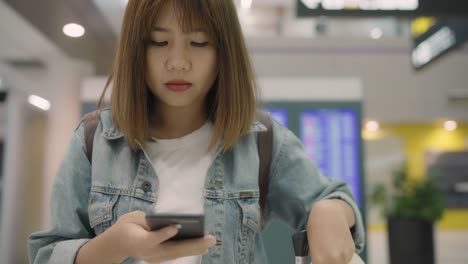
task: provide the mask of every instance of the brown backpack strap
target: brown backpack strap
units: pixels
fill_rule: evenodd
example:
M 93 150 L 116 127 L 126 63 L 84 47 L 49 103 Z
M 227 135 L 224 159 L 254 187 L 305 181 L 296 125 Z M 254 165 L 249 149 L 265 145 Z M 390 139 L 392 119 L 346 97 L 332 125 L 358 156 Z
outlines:
M 267 112 L 259 111 L 257 117 L 260 122 L 266 126 L 268 130 L 264 132 L 259 133 L 257 138 L 258 144 L 258 150 L 260 163 L 259 170 L 259 179 L 260 199 L 259 203 L 263 213 L 266 205 L 266 198 L 268 193 L 270 177 L 270 167 L 272 158 L 273 138 L 273 131 L 272 127 L 273 125 L 272 120 L 270 116 Z
M 90 163 L 92 163 L 93 142 L 96 129 L 98 124 L 99 118 L 99 114 L 98 110 L 96 110 L 85 115 L 84 120 L 84 135 L 85 139 L 86 155 Z

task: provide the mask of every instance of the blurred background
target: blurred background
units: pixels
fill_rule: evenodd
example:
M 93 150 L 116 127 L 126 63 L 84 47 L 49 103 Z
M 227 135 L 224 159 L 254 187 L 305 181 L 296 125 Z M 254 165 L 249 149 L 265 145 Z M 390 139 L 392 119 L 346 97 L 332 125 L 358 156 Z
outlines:
M 367 247 L 361 256 L 370 264 L 419 263 L 468 264 L 468 47 L 465 42 L 468 38 L 468 6 L 464 0 L 232 0 L 236 3 L 266 109 L 280 122 L 291 129 L 303 141 L 307 152 L 326 176 L 345 180 L 350 186 L 363 212 L 367 231 Z M 0 263 L 27 263 L 27 238 L 30 233 L 49 226 L 49 195 L 54 176 L 75 127 L 83 114 L 93 110 L 110 71 L 127 0 L 0 0 Z M 293 232 L 280 221 L 269 226 L 264 232 L 270 263 L 294 263 L 290 236 Z

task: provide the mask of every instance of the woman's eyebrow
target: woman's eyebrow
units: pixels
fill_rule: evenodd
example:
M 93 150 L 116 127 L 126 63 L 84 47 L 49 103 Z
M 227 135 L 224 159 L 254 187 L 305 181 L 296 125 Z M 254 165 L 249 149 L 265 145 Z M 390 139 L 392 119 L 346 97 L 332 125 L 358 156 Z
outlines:
M 203 33 L 207 33 L 209 31 L 205 28 L 199 27 L 201 28 L 195 28 L 190 32 L 193 33 L 199 33 L 199 32 Z
M 163 27 L 155 26 L 154 28 L 153 26 L 153 31 L 159 32 L 163 32 L 167 33 L 172 31 L 171 30 Z M 187 33 L 206 33 L 208 32 L 206 28 L 201 28 L 201 27 L 199 28 L 195 28 L 193 29 L 189 32 Z
M 153 27 L 153 31 L 160 32 L 170 32 L 170 30 L 165 28 L 156 26 L 157 27 Z

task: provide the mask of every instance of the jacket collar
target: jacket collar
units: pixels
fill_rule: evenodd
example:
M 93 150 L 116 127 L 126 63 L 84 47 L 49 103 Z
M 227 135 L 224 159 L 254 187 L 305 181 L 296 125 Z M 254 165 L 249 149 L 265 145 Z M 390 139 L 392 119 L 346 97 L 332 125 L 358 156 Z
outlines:
M 111 127 L 111 128 L 107 130 L 100 134 L 108 140 L 116 140 L 121 138 L 124 137 L 123 133 L 118 129 L 114 126 Z

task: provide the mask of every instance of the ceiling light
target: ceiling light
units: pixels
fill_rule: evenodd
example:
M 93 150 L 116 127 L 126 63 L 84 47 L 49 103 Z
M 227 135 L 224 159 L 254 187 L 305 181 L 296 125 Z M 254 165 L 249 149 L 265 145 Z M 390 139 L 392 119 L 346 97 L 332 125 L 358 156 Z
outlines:
M 457 129 L 457 122 L 452 120 L 449 120 L 444 123 L 444 129 L 448 131 L 453 131 Z
M 380 39 L 383 35 L 383 30 L 377 27 L 375 28 L 374 28 L 370 31 L 370 35 L 372 39 Z
M 377 132 L 379 130 L 380 126 L 378 122 L 374 121 L 368 121 L 365 125 L 365 129 L 369 132 Z
M 82 36 L 85 34 L 85 30 L 84 27 L 78 24 L 72 23 L 71 23 L 64 26 L 63 29 L 64 34 L 70 37 L 77 38 Z
M 30 95 L 28 98 L 28 102 L 32 105 L 37 107 L 45 111 L 48 111 L 50 108 L 50 102 L 43 98 L 35 95 Z
M 241 7 L 245 9 L 247 9 L 251 8 L 252 2 L 254 0 L 241 0 Z

